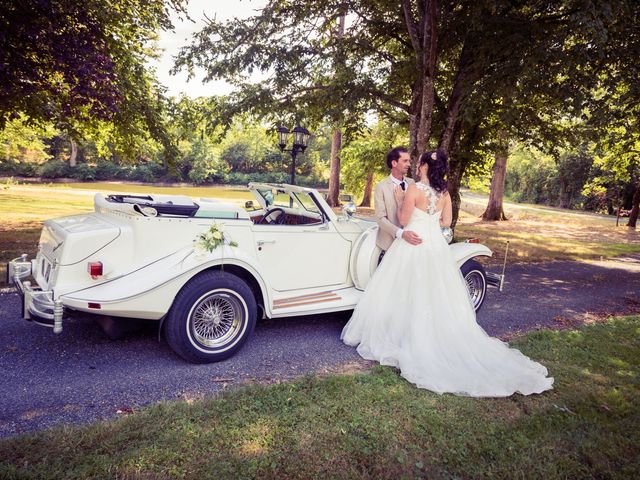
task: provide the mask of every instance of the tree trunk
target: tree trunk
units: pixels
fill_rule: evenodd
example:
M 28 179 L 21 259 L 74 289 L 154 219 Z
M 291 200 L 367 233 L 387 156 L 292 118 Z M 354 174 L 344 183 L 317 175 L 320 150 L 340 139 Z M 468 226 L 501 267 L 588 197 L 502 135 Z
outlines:
M 620 213 L 621 207 L 619 194 L 619 190 L 620 189 L 616 188 L 616 203 L 618 207 L 617 206 L 616 223 L 616 227 L 620 226 L 619 225 Z M 613 209 L 612 206 L 609 206 L 611 203 L 610 199 L 607 199 L 608 209 L 608 213 L 611 214 Z
M 640 209 L 640 184 L 638 184 L 635 190 L 632 201 L 632 208 L 629 215 L 629 219 L 626 227 L 636 228 L 636 225 Z
M 339 206 L 340 176 L 340 152 L 342 140 L 342 135 L 340 129 L 335 129 L 332 136 L 331 153 L 331 161 L 329 185 L 329 189 L 327 202 L 331 207 L 335 207 Z
M 464 163 L 456 158 L 450 158 L 450 170 L 449 172 L 447 189 L 450 195 L 452 203 L 452 221 L 451 228 L 455 229 L 459 215 L 461 203 L 460 188 L 461 180 L 464 173 L 465 165 Z
M 437 53 L 437 24 L 438 0 L 426 0 L 425 5 L 425 10 L 421 18 L 423 64 L 422 69 L 424 77 L 421 105 L 421 127 L 418 131 L 418 149 L 420 153 L 424 152 L 427 147 L 431 131 L 435 94 L 435 81 Z
M 418 114 L 409 114 L 410 123 L 409 136 L 409 153 L 411 161 L 411 167 L 408 173 L 410 177 L 416 178 L 417 164 L 419 157 L 421 153 L 418 147 L 418 131 L 420 127 L 420 119 Z
M 508 146 L 506 140 L 506 135 L 504 131 L 499 132 L 500 142 L 500 150 L 496 153 L 490 189 L 489 201 L 486 209 L 481 218 L 486 221 L 500 221 L 507 220 L 503 210 L 503 201 L 507 162 L 508 156 Z
M 447 108 L 444 125 L 439 142 L 439 147 L 448 153 L 451 149 L 452 144 L 455 140 L 454 130 L 458 121 L 459 113 L 465 97 L 470 89 L 481 76 L 481 71 L 474 65 L 474 61 L 472 49 L 469 45 L 470 40 L 467 40 L 463 46 L 459 61 L 453 86 L 448 99 Z
M 69 163 L 70 167 L 75 167 L 77 163 L 77 156 L 78 150 L 76 141 L 71 137 L 69 138 L 70 142 L 71 150 L 69 159 Z
M 364 190 L 364 195 L 362 200 L 359 206 L 362 207 L 371 207 L 371 201 L 373 186 L 374 175 L 373 171 L 369 171 L 367 177 L 366 184 Z
M 415 175 L 419 156 L 427 147 L 431 131 L 434 100 L 435 95 L 434 86 L 435 69 L 437 56 L 437 14 L 438 4 L 437 0 L 426 0 L 419 10 L 420 17 L 417 22 L 414 17 L 410 1 L 406 0 L 401 3 L 406 26 L 416 57 L 417 78 L 413 85 L 412 94 L 412 99 L 409 110 L 410 128 L 410 144 L 409 149 L 412 165 L 411 173 Z
M 340 184 L 340 153 L 342 142 L 342 134 L 340 129 L 336 123 L 333 133 L 331 148 L 330 176 L 329 181 L 329 190 L 327 199 L 327 203 L 332 207 L 338 207 L 340 204 L 339 200 Z M 335 34 L 335 36 L 339 38 L 343 37 L 345 28 L 345 16 L 343 15 L 338 18 L 338 25 Z M 338 63 L 343 63 L 343 59 L 339 58 Z
M 463 160 L 457 158 L 457 154 L 460 150 L 460 146 L 462 130 L 462 123 L 459 114 L 465 95 L 465 90 L 471 87 L 480 75 L 479 71 L 471 68 L 472 54 L 466 41 L 460 57 L 453 87 L 448 99 L 445 121 L 438 146 L 446 152 L 449 157 L 449 164 L 448 189 L 452 202 L 452 229 L 454 229 L 458 219 L 461 204 L 460 187 L 466 164 Z M 473 145 L 480 131 L 478 124 L 470 126 L 464 145 Z
M 462 121 L 458 120 L 452 132 L 449 153 L 449 171 L 447 187 L 452 200 L 452 224 L 451 228 L 455 230 L 459 214 L 461 204 L 460 189 L 461 181 L 467 165 L 465 161 L 459 158 L 458 155 L 462 147 L 467 150 L 473 145 L 477 143 L 478 139 L 481 134 L 480 122 L 466 127 L 464 142 L 462 142 Z
M 495 157 L 495 161 L 491 183 L 489 199 L 487 207 L 481 218 L 486 221 L 503 221 L 507 219 L 503 209 L 503 204 L 504 186 L 506 174 L 507 155 L 501 154 L 497 154 Z
M 562 174 L 559 180 L 560 185 L 559 208 L 570 209 L 572 201 L 572 196 L 570 191 L 569 182 Z
M 451 145 L 454 139 L 454 129 L 458 119 L 458 115 L 462 101 L 462 72 L 458 70 L 449 99 L 445 119 L 445 125 L 440 138 L 439 147 L 449 154 L 451 149 Z
M 417 168 L 417 162 L 420 154 L 426 151 L 431 131 L 432 118 L 434 101 L 434 81 L 432 76 L 427 76 L 424 80 L 421 104 L 420 121 L 417 133 L 417 139 L 416 149 L 418 154 L 415 159 L 414 168 Z

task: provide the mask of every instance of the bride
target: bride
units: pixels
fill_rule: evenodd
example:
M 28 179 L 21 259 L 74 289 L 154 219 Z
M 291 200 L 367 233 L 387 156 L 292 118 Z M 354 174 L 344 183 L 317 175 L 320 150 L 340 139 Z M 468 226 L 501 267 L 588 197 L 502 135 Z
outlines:
M 399 368 L 402 376 L 412 383 L 435 392 L 480 397 L 505 397 L 517 392 L 525 395 L 542 392 L 552 388 L 553 378 L 547 377 L 547 369 L 501 341 L 491 337 L 476 323 L 475 314 L 462 276 L 441 233 L 441 226 L 451 226 L 451 199 L 446 189 L 447 155 L 441 150 L 425 153 L 420 157 L 419 168 L 420 181 L 409 186 L 406 194 L 397 187 L 396 194 L 399 222 L 422 237 L 420 245 L 412 245 L 401 239 L 396 240 L 388 250 L 368 285 L 350 320 L 344 328 L 341 337 L 346 344 L 354 346 L 363 358 Z

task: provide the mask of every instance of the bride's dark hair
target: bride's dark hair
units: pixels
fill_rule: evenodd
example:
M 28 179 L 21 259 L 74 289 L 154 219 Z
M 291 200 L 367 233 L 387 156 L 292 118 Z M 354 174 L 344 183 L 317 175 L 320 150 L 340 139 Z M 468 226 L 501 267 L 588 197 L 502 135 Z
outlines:
M 443 192 L 447 191 L 447 183 L 446 176 L 449 172 L 448 163 L 448 156 L 441 148 L 433 151 L 428 151 L 422 154 L 419 160 L 419 165 L 422 166 L 426 163 L 428 166 L 427 177 L 431 186 L 438 192 Z

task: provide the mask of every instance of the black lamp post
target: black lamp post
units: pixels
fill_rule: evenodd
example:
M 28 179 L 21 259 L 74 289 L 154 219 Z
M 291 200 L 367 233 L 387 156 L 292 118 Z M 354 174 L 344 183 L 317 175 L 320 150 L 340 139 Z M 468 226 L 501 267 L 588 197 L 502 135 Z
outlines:
M 290 132 L 286 127 L 280 126 L 277 130 L 279 138 L 279 147 L 282 152 L 286 151 L 291 153 L 292 160 L 291 173 L 291 178 L 290 183 L 295 186 L 295 165 L 296 157 L 299 152 L 304 152 L 307 147 L 308 141 L 310 134 L 308 130 L 298 125 Z M 293 135 L 293 144 L 291 149 L 285 149 L 290 135 Z

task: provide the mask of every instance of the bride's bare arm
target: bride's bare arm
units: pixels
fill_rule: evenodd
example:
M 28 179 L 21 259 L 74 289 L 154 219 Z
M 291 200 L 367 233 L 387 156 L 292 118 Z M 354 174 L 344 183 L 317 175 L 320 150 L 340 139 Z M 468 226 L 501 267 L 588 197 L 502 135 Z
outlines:
M 443 227 L 450 227 L 452 222 L 452 206 L 451 197 L 447 191 L 444 196 L 444 203 L 440 220 L 440 225 Z
M 414 184 L 410 184 L 406 192 L 403 197 L 396 192 L 396 199 L 398 202 L 398 209 L 397 213 L 398 219 L 401 225 L 406 226 L 411 216 L 415 207 L 417 196 L 417 188 Z

